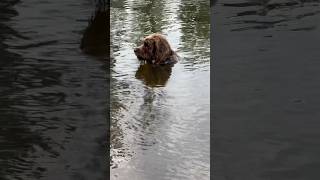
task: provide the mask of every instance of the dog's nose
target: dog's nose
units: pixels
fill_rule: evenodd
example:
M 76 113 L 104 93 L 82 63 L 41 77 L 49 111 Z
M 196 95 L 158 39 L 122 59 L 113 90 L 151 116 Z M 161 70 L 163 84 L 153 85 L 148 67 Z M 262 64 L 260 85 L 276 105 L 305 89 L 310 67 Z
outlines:
M 134 48 L 134 52 L 137 52 L 138 48 Z

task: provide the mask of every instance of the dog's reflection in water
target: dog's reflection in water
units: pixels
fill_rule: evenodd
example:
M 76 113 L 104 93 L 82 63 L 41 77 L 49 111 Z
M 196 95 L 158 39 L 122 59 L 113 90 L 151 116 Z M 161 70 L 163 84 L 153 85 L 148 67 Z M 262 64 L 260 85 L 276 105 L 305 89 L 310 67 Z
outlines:
M 148 63 L 142 63 L 138 69 L 135 76 L 138 79 L 143 81 L 147 86 L 152 87 L 161 87 L 165 86 L 171 74 L 173 65 L 167 64 L 169 65 L 156 65 Z
M 80 45 L 80 47 L 84 53 L 97 56 L 109 56 L 110 53 L 109 48 L 110 33 L 109 32 L 109 15 L 108 17 L 109 12 L 109 8 L 105 7 L 104 3 L 103 6 L 101 5 L 96 8 L 94 16 L 93 16 L 89 22 L 88 26 L 85 30 L 82 37 Z M 102 1 L 98 1 L 101 2 L 98 4 L 102 4 Z

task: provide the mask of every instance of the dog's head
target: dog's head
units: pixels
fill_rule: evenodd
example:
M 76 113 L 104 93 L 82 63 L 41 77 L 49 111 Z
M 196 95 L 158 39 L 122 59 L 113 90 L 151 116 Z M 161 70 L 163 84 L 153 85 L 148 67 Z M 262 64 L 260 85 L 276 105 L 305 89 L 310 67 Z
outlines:
M 164 62 L 172 56 L 174 52 L 172 50 L 167 40 L 160 34 L 156 33 L 148 36 L 144 38 L 143 43 L 142 45 L 134 49 L 134 51 L 136 55 L 139 60 L 145 60 L 148 62 L 156 64 L 160 64 Z

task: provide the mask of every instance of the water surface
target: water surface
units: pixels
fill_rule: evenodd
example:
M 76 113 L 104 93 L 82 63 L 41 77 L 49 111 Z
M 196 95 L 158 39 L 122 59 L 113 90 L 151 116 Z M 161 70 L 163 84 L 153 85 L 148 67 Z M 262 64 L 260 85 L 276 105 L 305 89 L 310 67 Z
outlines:
M 172 1 L 147 0 L 143 1 L 122 1 L 111 1 L 111 38 L 112 44 L 111 53 L 112 59 L 111 78 L 111 114 L 112 118 L 111 129 L 111 179 L 123 180 L 121 179 L 144 180 L 209 179 L 209 160 L 210 118 L 210 82 L 210 26 L 209 22 L 210 16 L 209 1 L 192 1 L 188 0 Z M 138 61 L 133 52 L 133 48 L 141 43 L 141 38 L 154 32 L 160 32 L 166 36 L 173 49 L 178 51 L 181 60 L 172 67 L 158 67 L 142 64 Z
M 283 0 L 279 1 L 267 0 L 228 0 L 226 1 L 217 1 L 212 10 L 214 27 L 213 31 L 214 37 L 213 46 L 214 56 L 213 103 L 214 115 L 213 161 L 214 179 L 219 180 L 269 180 L 318 179 L 319 175 L 320 160 L 318 153 L 320 149 L 319 139 L 320 95 L 319 77 L 320 57 L 319 45 L 320 40 L 319 27 L 320 23 L 319 0 L 303 0 L 295 1 Z
M 21 179 L 25 180 L 44 179 L 60 180 L 81 179 L 106 179 L 107 164 L 106 159 L 106 135 L 107 121 L 106 104 L 107 100 L 106 65 L 104 61 L 104 56 L 93 56 L 83 53 L 80 48 L 80 43 L 91 16 L 94 15 L 95 5 L 93 1 L 58 0 L 52 1 L 40 1 L 30 0 L 26 1 L 8 0 L 1 0 L 0 5 L 0 133 L 0 179 Z

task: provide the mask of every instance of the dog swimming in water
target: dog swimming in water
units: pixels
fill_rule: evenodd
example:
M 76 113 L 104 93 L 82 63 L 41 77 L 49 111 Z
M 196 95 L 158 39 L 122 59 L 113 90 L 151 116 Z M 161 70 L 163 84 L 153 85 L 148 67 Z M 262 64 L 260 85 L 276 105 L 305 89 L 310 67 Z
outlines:
M 138 59 L 142 61 L 147 61 L 145 62 L 158 65 L 171 64 L 175 64 L 178 60 L 178 56 L 175 51 L 172 50 L 170 45 L 164 36 L 158 33 L 156 33 L 148 36 L 143 39 L 143 44 L 133 50 Z

